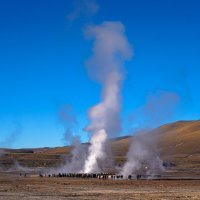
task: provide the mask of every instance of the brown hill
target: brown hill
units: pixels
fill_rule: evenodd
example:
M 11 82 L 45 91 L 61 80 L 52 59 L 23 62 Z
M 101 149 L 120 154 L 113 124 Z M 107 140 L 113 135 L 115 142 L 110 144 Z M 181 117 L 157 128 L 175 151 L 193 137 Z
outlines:
M 157 142 L 163 156 L 171 156 L 179 154 L 183 154 L 190 155 L 200 154 L 200 120 L 196 121 L 180 121 L 169 124 L 164 125 L 148 133 L 150 138 L 152 134 L 157 135 L 158 140 Z M 111 146 L 116 155 L 123 156 L 124 156 L 128 149 L 128 147 L 130 143 L 130 137 L 126 137 L 119 140 L 113 141 L 111 144 Z

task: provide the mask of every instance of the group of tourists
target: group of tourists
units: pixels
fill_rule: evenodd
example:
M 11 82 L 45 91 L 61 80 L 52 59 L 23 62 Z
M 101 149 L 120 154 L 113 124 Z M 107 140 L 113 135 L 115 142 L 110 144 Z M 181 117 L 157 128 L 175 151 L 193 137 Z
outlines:
M 38 176 L 43 177 L 60 177 L 77 178 L 93 178 L 107 180 L 105 179 L 110 180 L 117 180 L 130 179 L 128 180 L 133 179 L 137 179 L 137 180 L 142 178 L 142 175 L 135 175 L 137 176 L 129 175 L 128 177 L 124 177 L 124 176 L 120 174 L 110 173 L 60 173 L 56 174 L 41 174 Z

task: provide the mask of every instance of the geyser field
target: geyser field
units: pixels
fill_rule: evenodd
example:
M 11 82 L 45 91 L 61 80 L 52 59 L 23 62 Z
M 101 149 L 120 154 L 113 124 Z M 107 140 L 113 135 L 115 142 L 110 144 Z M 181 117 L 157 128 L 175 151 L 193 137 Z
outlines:
M 65 139 L 71 144 L 66 147 L 31 149 L 0 149 L 0 199 L 96 199 L 178 199 L 200 199 L 200 121 L 181 121 L 161 126 L 157 126 L 168 120 L 173 113 L 180 97 L 174 92 L 161 91 L 150 96 L 141 108 L 136 112 L 133 120 L 129 122 L 132 126 L 138 121 L 138 126 L 128 131 L 129 137 L 119 137 L 123 131 L 121 115 L 122 109 L 122 89 L 125 78 L 126 70 L 124 66 L 125 62 L 131 59 L 133 54 L 132 47 L 127 38 L 124 25 L 117 21 L 105 21 L 100 24 L 87 26 L 84 30 L 86 37 L 92 40 L 92 56 L 86 61 L 89 77 L 100 85 L 100 97 L 99 102 L 88 109 L 88 124 L 84 125 L 83 129 L 89 136 L 89 143 L 82 144 L 78 134 L 74 131 L 77 127 L 77 120 L 70 105 L 60 112 L 60 121 L 65 129 Z M 8 143 L 17 136 L 15 132 L 3 143 Z
M 157 129 L 153 134 L 161 134 L 156 144 L 160 150 L 160 158 L 168 164 L 162 172 L 160 177 L 155 180 L 151 179 L 139 180 L 112 180 L 75 178 L 65 177 L 39 177 L 39 173 L 49 173 L 49 169 L 56 170 L 61 170 L 60 166 L 66 166 L 66 160 L 72 159 L 71 151 L 74 147 L 43 148 L 39 149 L 23 149 L 15 150 L 7 149 L 1 150 L 4 154 L 1 159 L 0 188 L 0 199 L 71 199 L 121 199 L 178 199 L 200 199 L 200 148 L 199 144 L 200 136 L 200 121 L 181 121 L 175 123 L 164 125 Z M 113 156 L 114 167 L 123 165 L 126 161 L 126 155 L 128 151 L 131 137 L 124 137 L 109 141 L 109 145 Z M 88 144 L 83 144 L 83 146 L 88 146 Z M 23 176 L 26 172 L 26 177 Z
M 109 200 L 135 199 L 140 200 L 200 200 L 200 120 L 199 116 L 200 100 L 199 84 L 200 64 L 200 38 L 200 3 L 196 0 L 187 1 L 169 0 L 165 1 L 104 0 L 68 0 L 54 1 L 44 0 L 40 1 L 9 0 L 0 2 L 0 136 L 0 200 L 52 199 Z

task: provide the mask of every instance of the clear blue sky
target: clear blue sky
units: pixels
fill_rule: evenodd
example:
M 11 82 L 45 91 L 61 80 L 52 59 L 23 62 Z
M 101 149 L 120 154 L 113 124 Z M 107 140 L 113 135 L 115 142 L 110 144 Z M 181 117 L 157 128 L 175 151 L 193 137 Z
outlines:
M 126 64 L 127 73 L 123 88 L 123 96 L 122 117 L 124 121 L 130 113 L 144 104 L 149 93 L 153 93 L 160 90 L 175 92 L 180 98 L 179 108 L 170 120 L 173 121 L 183 119 L 200 119 L 200 8 L 200 0 L 139 0 L 102 0 L 96 1 L 99 6 L 98 12 L 93 17 L 83 13 L 70 23 L 67 17 L 74 9 L 73 0 L 0 0 L 0 137 L 1 144 L 10 136 L 18 123 L 23 129 L 11 146 L 17 148 L 25 147 L 60 146 L 64 144 L 62 139 L 64 130 L 58 119 L 58 112 L 61 107 L 67 104 L 71 105 L 76 113 L 79 126 L 77 132 L 81 135 L 83 140 L 88 140 L 81 129 L 87 124 L 87 111 L 89 107 L 97 103 L 100 97 L 100 86 L 88 78 L 84 63 L 91 54 L 91 43 L 84 39 L 83 32 L 84 25 L 92 23 L 98 24 L 104 21 L 120 21 L 125 25 L 127 37 L 134 50 L 134 58 Z

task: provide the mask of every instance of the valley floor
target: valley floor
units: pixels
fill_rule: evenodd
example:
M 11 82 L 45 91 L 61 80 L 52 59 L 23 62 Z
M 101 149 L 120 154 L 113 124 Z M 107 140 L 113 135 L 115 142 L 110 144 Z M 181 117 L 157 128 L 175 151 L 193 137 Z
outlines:
M 168 199 L 173 200 L 177 199 L 186 200 L 192 199 L 195 200 L 200 200 L 200 180 L 131 180 L 109 180 L 87 179 L 54 178 L 25 177 L 21 177 L 17 174 L 0 174 L 0 200 L 5 200 L 42 199 L 52 200 L 63 199 L 69 199 L 92 200 L 92 199 L 99 200 L 105 199 L 112 200 L 130 199 L 151 200 L 159 199 L 166 200 Z

